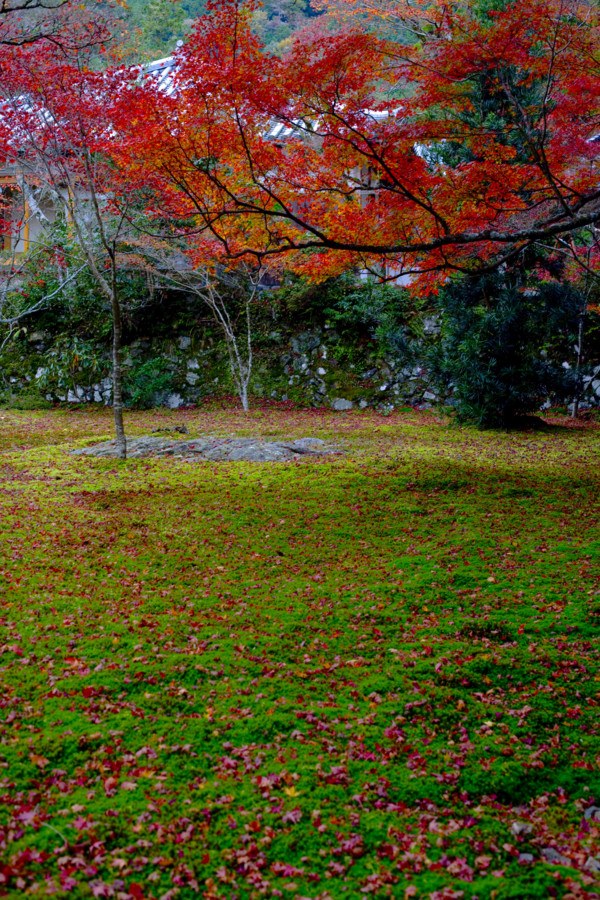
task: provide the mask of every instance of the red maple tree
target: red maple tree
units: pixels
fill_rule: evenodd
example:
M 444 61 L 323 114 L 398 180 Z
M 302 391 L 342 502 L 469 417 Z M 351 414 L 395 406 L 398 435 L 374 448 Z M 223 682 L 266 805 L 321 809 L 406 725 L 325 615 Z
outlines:
M 113 151 L 122 96 L 127 92 L 135 73 L 119 67 L 99 71 L 96 67 L 98 47 L 111 42 L 110 31 L 87 16 L 73 25 L 60 42 L 43 38 L 25 47 L 3 46 L 1 56 L 0 149 L 6 169 L 33 194 L 40 191 L 57 216 L 63 216 L 99 291 L 110 307 L 113 326 L 112 368 L 113 400 L 117 443 L 122 459 L 126 454 L 121 383 L 121 305 L 118 273 L 122 246 L 130 230 L 136 200 L 135 187 L 122 178 L 113 163 Z M 93 34 L 93 42 L 85 39 Z
M 433 286 L 450 270 L 480 272 L 510 260 L 531 242 L 574 232 L 600 219 L 600 189 L 594 140 L 600 109 L 600 19 L 597 7 L 574 0 L 542 0 L 485 11 L 472 4 L 438 2 L 420 7 L 400 1 L 384 5 L 413 35 L 412 43 L 401 43 L 354 26 L 335 33 L 312 30 L 298 37 L 290 53 L 281 60 L 267 55 L 251 31 L 251 7 L 235 0 L 214 5 L 177 56 L 174 91 L 167 95 L 150 82 L 127 98 L 122 165 L 155 192 L 157 211 L 188 221 L 190 235 L 212 236 L 228 255 L 288 256 L 290 266 L 317 278 L 354 266 L 366 267 L 387 278 L 410 273 L 418 287 Z

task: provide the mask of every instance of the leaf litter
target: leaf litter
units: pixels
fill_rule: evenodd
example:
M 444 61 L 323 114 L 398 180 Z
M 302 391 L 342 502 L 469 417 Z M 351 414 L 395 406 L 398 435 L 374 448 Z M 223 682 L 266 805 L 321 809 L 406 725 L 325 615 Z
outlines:
M 208 461 L 196 468 L 183 459 L 95 459 L 66 455 L 65 449 L 103 439 L 111 428 L 105 411 L 8 412 L 0 427 L 0 599 L 0 895 L 151 898 L 355 897 L 580 898 L 600 896 L 600 782 L 598 633 L 600 628 L 598 457 L 596 426 L 560 427 L 541 435 L 484 433 L 450 427 L 430 414 L 335 413 L 267 408 L 247 414 L 219 409 L 130 413 L 132 435 L 184 422 L 192 437 L 207 433 L 290 440 L 310 433 L 347 451 L 299 465 Z

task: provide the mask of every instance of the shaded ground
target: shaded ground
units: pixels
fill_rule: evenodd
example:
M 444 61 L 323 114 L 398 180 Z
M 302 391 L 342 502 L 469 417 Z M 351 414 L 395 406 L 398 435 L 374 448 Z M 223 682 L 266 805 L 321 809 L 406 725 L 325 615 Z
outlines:
M 599 444 L 595 426 L 505 436 L 448 427 L 425 413 L 385 417 L 360 413 L 256 411 L 248 415 L 216 411 L 130 413 L 131 434 L 186 423 L 192 438 L 201 433 L 290 439 L 311 434 L 348 452 L 280 466 L 241 462 L 192 465 L 185 459 L 99 459 L 69 456 L 64 450 L 110 437 L 110 416 L 100 411 L 24 413 L 0 411 L 0 847 L 0 895 L 143 898 L 343 897 L 528 898 L 600 896 L 600 821 L 598 636 L 600 628 Z

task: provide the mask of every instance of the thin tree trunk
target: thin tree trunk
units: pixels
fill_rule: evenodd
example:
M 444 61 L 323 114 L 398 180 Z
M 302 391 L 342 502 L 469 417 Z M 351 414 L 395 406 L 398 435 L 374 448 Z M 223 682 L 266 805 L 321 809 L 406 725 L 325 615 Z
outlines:
M 256 290 L 254 286 L 251 296 L 246 302 L 247 352 L 247 357 L 245 361 L 239 347 L 234 326 L 229 315 L 225 301 L 213 284 L 208 284 L 206 294 L 198 292 L 206 302 L 223 332 L 230 362 L 230 368 L 236 390 L 244 412 L 249 412 L 248 387 L 251 373 L 252 361 L 252 353 L 250 307 L 250 303 L 254 296 Z
M 239 394 L 242 406 L 244 412 L 249 412 L 248 394 L 247 389 L 247 384 L 243 383 L 240 389 Z
M 113 269 L 111 283 L 111 298 L 113 326 L 112 369 L 113 391 L 113 409 L 117 450 L 118 459 L 126 459 L 127 449 L 123 418 L 122 385 L 122 329 L 121 314 L 115 268 L 115 263 L 112 259 Z
M 579 377 L 583 355 L 584 325 L 591 288 L 591 284 L 589 284 L 585 293 L 585 300 L 580 312 L 578 326 L 577 352 L 576 361 L 577 393 L 573 399 L 571 412 L 573 419 L 578 417 L 580 402 L 580 386 Z
M 243 393 L 242 402 L 244 411 L 248 412 L 249 408 L 248 401 L 248 386 L 251 376 L 253 359 L 252 346 L 251 315 L 250 311 L 251 305 L 257 290 L 258 282 L 260 276 L 259 274 L 253 286 L 251 295 L 247 298 L 245 311 L 246 313 L 247 350 L 246 363 L 244 374 Z
M 577 418 L 579 410 L 579 373 L 581 364 L 582 352 L 583 330 L 583 312 L 579 318 L 578 333 L 578 339 L 576 363 L 577 392 L 578 391 L 573 400 L 571 413 L 573 418 Z
M 68 213 L 76 234 L 77 240 L 96 282 L 111 305 L 113 328 L 112 362 L 113 408 L 117 454 L 119 459 L 126 459 L 127 451 L 123 417 L 122 388 L 122 323 L 118 289 L 115 239 L 109 241 L 104 230 L 104 225 L 91 176 L 88 185 L 95 215 L 102 242 L 110 261 L 110 283 L 101 273 L 91 249 L 93 238 L 90 225 L 86 222 L 85 215 L 80 216 L 88 232 L 88 241 L 82 230 L 78 212 L 76 186 L 69 184 L 70 190 L 67 206 Z

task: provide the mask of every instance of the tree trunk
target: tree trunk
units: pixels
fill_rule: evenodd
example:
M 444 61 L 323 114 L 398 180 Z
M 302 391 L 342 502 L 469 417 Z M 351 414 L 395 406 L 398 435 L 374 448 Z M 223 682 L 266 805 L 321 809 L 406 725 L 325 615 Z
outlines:
M 583 331 L 583 321 L 585 313 L 585 308 L 583 309 L 579 319 L 578 332 L 578 339 L 576 363 L 577 391 L 579 392 L 579 373 L 581 365 L 582 353 Z M 579 393 L 574 398 L 572 404 L 571 414 L 573 418 L 577 418 L 579 411 Z
M 118 459 L 126 459 L 127 452 L 123 418 L 122 385 L 122 350 L 121 346 L 122 332 L 121 313 L 116 280 L 116 273 L 113 259 L 113 268 L 111 288 L 111 297 L 113 325 L 112 371 L 113 389 L 113 408 Z
M 244 412 L 248 412 L 249 408 L 247 384 L 243 382 L 240 386 L 239 394 L 242 406 Z
M 120 231 L 120 225 L 112 241 L 107 238 L 101 211 L 96 195 L 94 181 L 88 155 L 85 159 L 88 178 L 86 186 L 89 191 L 95 222 L 110 263 L 110 282 L 101 271 L 92 251 L 93 239 L 92 227 L 86 215 L 86 210 L 77 204 L 79 185 L 70 180 L 68 170 L 65 174 L 65 180 L 69 187 L 67 211 L 75 232 L 78 244 L 87 262 L 94 279 L 111 306 L 113 327 L 112 368 L 113 398 L 113 407 L 117 453 L 119 459 L 126 459 L 126 439 L 123 420 L 122 385 L 122 326 L 117 277 L 116 244 L 116 236 Z M 82 231 L 82 221 L 87 232 Z

